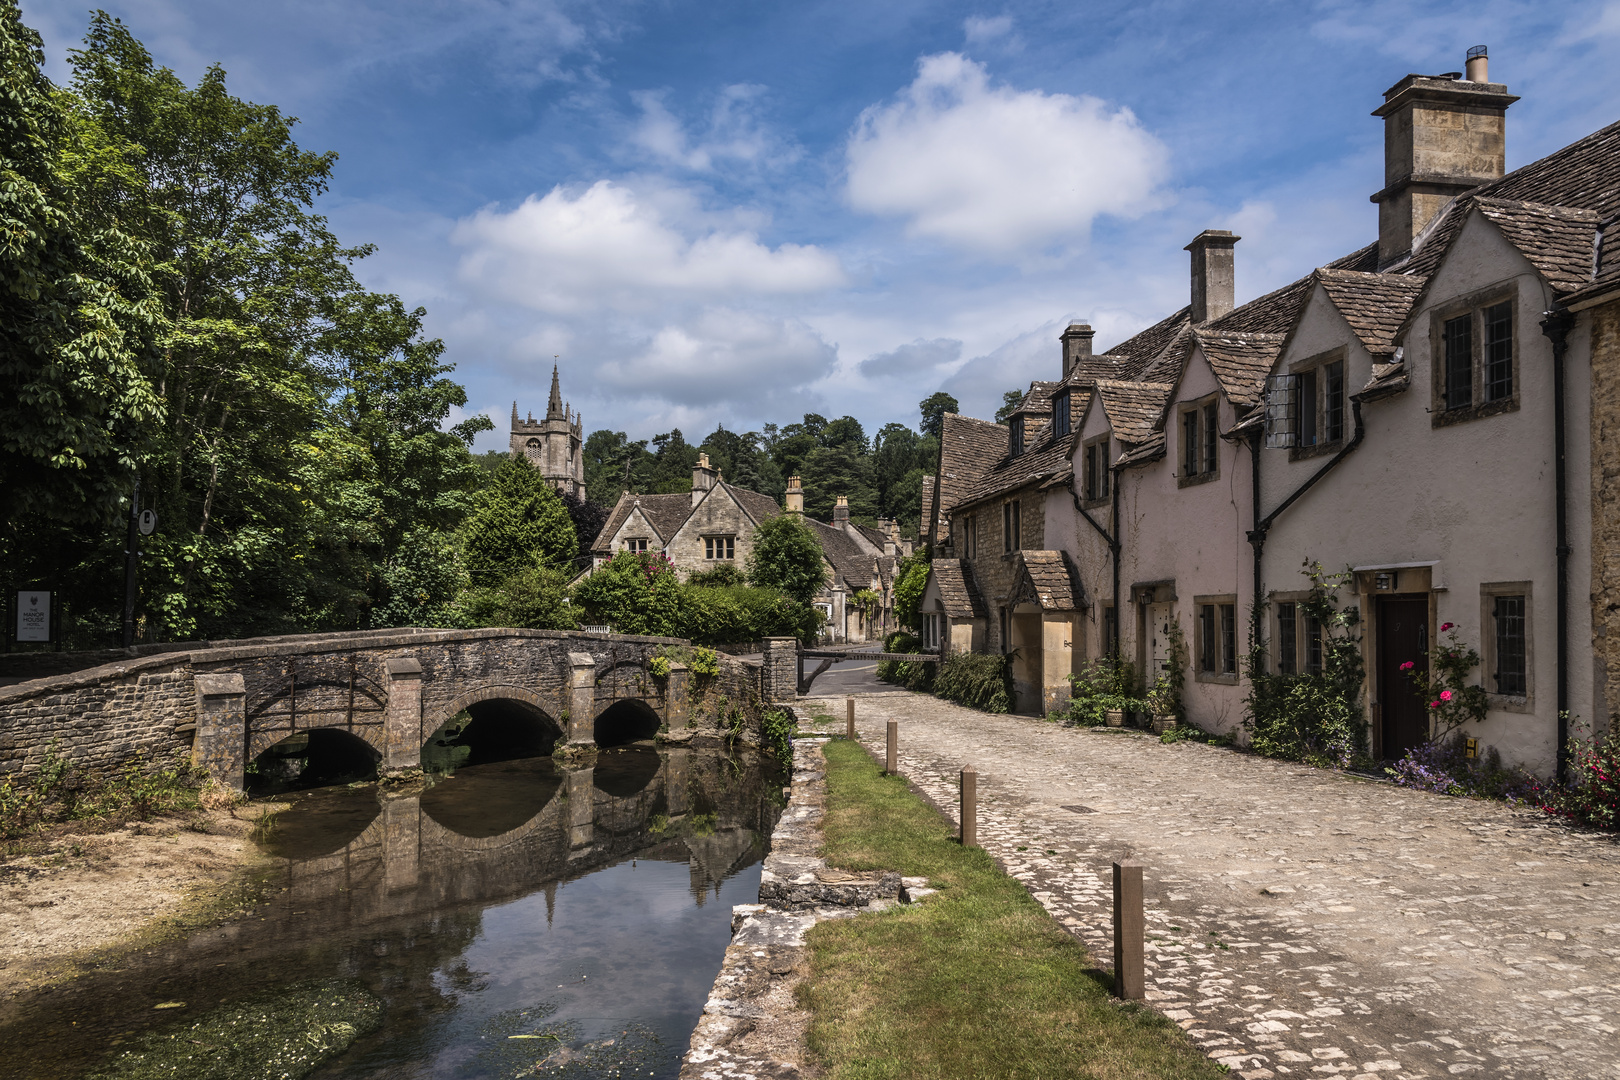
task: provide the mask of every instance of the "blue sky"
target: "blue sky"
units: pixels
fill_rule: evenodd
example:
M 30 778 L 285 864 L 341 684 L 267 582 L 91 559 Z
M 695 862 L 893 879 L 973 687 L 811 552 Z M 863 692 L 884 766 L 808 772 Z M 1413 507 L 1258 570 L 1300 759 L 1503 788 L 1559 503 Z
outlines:
M 359 270 L 367 284 L 425 306 L 471 399 L 499 425 L 478 447 L 503 446 L 510 407 L 543 410 L 554 355 L 585 423 L 645 437 L 678 425 L 689 435 L 792 421 L 805 411 L 915 424 L 919 399 L 943 387 L 976 416 L 992 413 L 1004 390 L 1058 372 L 1057 334 L 1073 318 L 1093 322 L 1103 349 L 1187 302 L 1187 241 L 1203 228 L 1235 229 L 1240 303 L 1374 239 L 1377 210 L 1366 197 L 1382 185 L 1381 92 L 1407 73 L 1459 70 L 1469 45 L 1489 45 L 1492 77 L 1524 98 L 1509 110 L 1508 168 L 1526 163 L 1620 117 L 1620 3 L 1404 2 L 1215 4 L 1167 0 L 1106 4 L 595 2 L 110 0 L 105 6 L 189 83 L 218 61 L 236 94 L 298 115 L 303 146 L 340 153 L 335 185 L 320 207 L 346 242 L 378 245 Z M 46 37 L 49 73 L 60 82 L 89 12 L 58 1 L 24 0 L 25 19 Z

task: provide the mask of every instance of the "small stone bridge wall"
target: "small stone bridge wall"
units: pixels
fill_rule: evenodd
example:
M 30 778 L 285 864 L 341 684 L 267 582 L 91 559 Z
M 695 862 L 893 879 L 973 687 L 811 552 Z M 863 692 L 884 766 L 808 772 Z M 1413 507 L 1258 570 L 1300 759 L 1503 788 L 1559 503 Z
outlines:
M 720 673 L 697 684 L 684 666 L 674 663 L 667 679 L 654 679 L 648 663 L 663 647 L 687 645 L 676 639 L 515 629 L 445 630 L 410 629 L 266 639 L 140 657 L 0 688 L 0 776 L 32 773 L 50 748 L 92 772 L 118 768 L 139 755 L 154 763 L 187 751 L 220 782 L 241 788 L 247 763 L 284 737 L 316 729 L 342 729 L 367 742 L 382 756 L 382 772 L 397 772 L 420 764 L 422 745 L 437 728 L 465 708 L 490 699 L 518 702 L 551 726 L 560 742 L 594 747 L 594 721 L 611 707 L 627 701 L 655 716 L 677 738 L 705 725 L 728 728 L 738 709 L 756 731 L 763 704 L 793 698 L 796 662 L 792 638 L 771 640 L 763 664 L 719 656 Z

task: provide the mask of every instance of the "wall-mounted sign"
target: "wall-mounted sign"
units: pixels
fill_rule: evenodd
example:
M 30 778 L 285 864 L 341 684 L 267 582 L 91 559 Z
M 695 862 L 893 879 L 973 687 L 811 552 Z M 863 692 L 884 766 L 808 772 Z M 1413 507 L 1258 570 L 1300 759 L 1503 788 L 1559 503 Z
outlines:
M 155 530 L 157 523 L 157 516 L 154 510 L 145 509 L 140 512 L 137 522 L 138 529 L 141 535 L 151 535 Z
M 47 591 L 20 591 L 17 595 L 17 612 L 16 641 L 26 641 L 47 642 L 51 640 L 51 593 Z

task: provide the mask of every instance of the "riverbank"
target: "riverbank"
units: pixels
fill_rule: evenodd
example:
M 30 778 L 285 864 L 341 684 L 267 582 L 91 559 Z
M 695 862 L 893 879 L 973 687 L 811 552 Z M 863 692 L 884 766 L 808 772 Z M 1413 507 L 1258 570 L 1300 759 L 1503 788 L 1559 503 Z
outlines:
M 256 872 L 269 864 L 249 837 L 260 815 L 283 809 L 282 803 L 260 803 L 249 808 L 199 809 L 125 824 L 103 832 L 60 827 L 0 863 L 0 973 L 7 991 L 0 1003 L 66 980 L 85 970 L 114 962 L 119 955 L 230 917 L 257 902 L 261 882 Z

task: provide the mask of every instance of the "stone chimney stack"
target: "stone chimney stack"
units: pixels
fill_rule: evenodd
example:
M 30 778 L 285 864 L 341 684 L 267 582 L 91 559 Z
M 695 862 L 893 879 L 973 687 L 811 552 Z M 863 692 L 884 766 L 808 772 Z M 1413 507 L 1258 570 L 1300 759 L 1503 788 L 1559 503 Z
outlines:
M 884 555 L 891 558 L 897 557 L 900 541 L 899 526 L 896 519 L 888 519 L 879 523 L 884 533 Z
M 837 497 L 833 513 L 833 526 L 844 530 L 849 529 L 849 510 L 847 497 L 842 495 Z
M 1235 245 L 1241 238 L 1227 230 L 1204 230 L 1184 249 L 1191 253 L 1190 319 L 1195 325 L 1217 319 L 1231 311 L 1235 305 Z
M 1371 115 L 1383 118 L 1385 126 L 1385 187 L 1370 197 L 1379 207 L 1379 267 L 1391 265 L 1410 252 L 1415 239 L 1451 199 L 1482 183 L 1502 177 L 1505 170 L 1505 111 L 1518 98 L 1507 93 L 1506 85 L 1489 83 L 1486 47 L 1477 46 L 1467 52 L 1467 79 L 1454 72 L 1436 76 L 1408 75 L 1384 93 L 1385 103 Z
M 785 496 L 785 512 L 802 515 L 804 511 L 804 498 L 800 477 L 796 475 L 789 478 Z
M 1092 356 L 1092 343 L 1095 332 L 1089 324 L 1081 323 L 1071 323 L 1060 337 L 1062 348 L 1062 378 L 1066 379 L 1078 363 Z
M 693 471 L 691 498 L 694 508 L 704 496 L 717 482 L 718 474 L 717 470 L 711 467 L 707 453 L 700 453 L 699 460 Z

